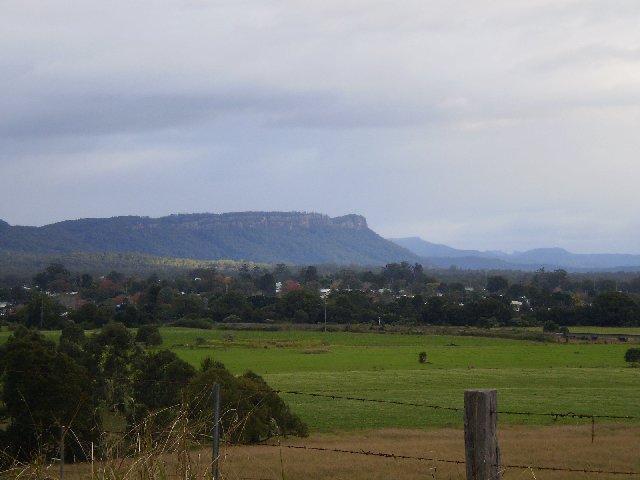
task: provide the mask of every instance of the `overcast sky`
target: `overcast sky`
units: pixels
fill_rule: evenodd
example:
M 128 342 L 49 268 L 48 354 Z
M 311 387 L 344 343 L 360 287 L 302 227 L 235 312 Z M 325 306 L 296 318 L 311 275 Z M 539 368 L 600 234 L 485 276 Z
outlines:
M 0 0 L 0 217 L 13 225 L 41 225 L 74 218 L 256 210 L 313 211 L 335 216 L 354 212 L 366 216 L 370 227 L 385 237 L 415 236 L 460 248 L 516 250 L 557 246 L 576 252 L 640 252 L 640 3 L 636 0 L 447 0 L 327 0 L 317 1 L 223 0 Z

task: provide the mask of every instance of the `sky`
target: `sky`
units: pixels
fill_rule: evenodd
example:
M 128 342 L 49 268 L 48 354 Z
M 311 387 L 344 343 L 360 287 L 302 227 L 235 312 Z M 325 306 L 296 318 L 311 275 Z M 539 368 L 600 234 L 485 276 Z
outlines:
M 69 219 L 126 215 L 162 216 L 174 213 L 260 211 L 314 211 L 334 216 L 355 213 L 366 216 L 369 226 L 384 237 L 414 236 L 460 248 L 509 251 L 558 246 L 577 253 L 640 253 L 640 200 L 640 3 L 636 0 L 366 0 L 314 1 L 270 0 L 0 0 L 0 218 L 14 225 L 42 225 Z

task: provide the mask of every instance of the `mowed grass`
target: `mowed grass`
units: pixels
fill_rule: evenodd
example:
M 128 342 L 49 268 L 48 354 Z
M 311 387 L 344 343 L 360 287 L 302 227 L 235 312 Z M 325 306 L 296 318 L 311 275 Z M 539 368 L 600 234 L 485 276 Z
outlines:
M 590 415 L 639 416 L 640 369 L 630 368 L 624 361 L 624 353 L 629 346 L 621 344 L 562 344 L 479 337 L 336 332 L 332 333 L 293 330 L 268 332 L 197 330 L 168 328 L 162 330 L 165 345 L 196 367 L 206 355 L 222 362 L 237 375 L 249 369 L 261 375 L 276 389 L 303 394 L 283 393 L 284 398 L 315 432 L 380 428 L 425 428 L 462 425 L 463 393 L 465 389 L 494 388 L 498 390 L 499 411 L 540 413 L 576 413 Z M 500 414 L 500 423 L 531 424 L 547 424 L 556 423 L 582 425 L 591 420 L 547 416 Z M 423 407 L 309 396 L 310 393 L 429 405 Z M 420 364 L 417 357 L 420 350 L 427 353 L 428 363 Z M 614 423 L 620 420 L 597 419 L 597 423 Z

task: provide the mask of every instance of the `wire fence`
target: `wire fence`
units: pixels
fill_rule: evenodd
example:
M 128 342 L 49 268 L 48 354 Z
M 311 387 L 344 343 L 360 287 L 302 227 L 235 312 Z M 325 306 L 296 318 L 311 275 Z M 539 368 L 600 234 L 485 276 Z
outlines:
M 266 441 L 257 445 L 261 447 L 313 452 L 329 455 L 346 455 L 374 457 L 387 460 L 427 462 L 433 464 L 465 465 L 465 460 L 432 456 L 413 455 L 402 453 L 364 449 L 335 448 L 306 444 L 275 443 Z M 268 395 L 277 394 L 353 402 L 389 405 L 400 407 L 421 408 L 463 413 L 465 408 L 421 402 L 384 399 L 327 393 L 292 390 L 268 389 L 247 393 L 252 396 L 263 395 L 263 399 Z M 573 474 L 594 475 L 605 475 L 627 477 L 640 477 L 640 470 L 627 469 L 581 468 L 556 465 L 516 463 L 502 463 L 501 468 L 537 471 L 560 472 Z M 640 420 L 640 416 L 581 412 L 546 412 L 503 410 L 496 409 L 493 413 L 503 415 L 532 416 L 540 416 L 554 418 L 569 418 L 591 420 L 591 441 L 595 436 L 595 420 L 605 420 L 633 422 Z M 139 428 L 134 427 L 127 429 L 104 429 L 102 433 L 122 438 L 141 435 Z M 207 478 L 212 473 L 205 468 L 200 473 L 187 477 L 183 474 L 163 473 L 162 477 L 173 478 Z M 202 431 L 191 437 L 191 441 L 201 444 L 212 441 L 212 436 L 208 433 Z M 203 411 L 207 409 L 210 398 L 205 394 L 196 399 Z M 235 476 L 239 480 L 276 480 L 273 478 Z M 149 380 L 148 383 L 160 384 L 175 383 L 183 386 L 183 382 L 160 382 Z M 211 384 L 202 386 L 211 389 Z M 73 428 L 68 431 L 73 435 Z M 206 421 L 212 421 L 207 416 Z
M 457 460 L 427 457 L 414 456 L 383 452 L 376 452 L 360 450 L 335 449 L 331 448 L 299 445 L 273 444 L 265 444 L 262 446 L 272 447 L 325 452 L 379 457 L 397 460 L 413 460 L 418 461 L 464 465 L 466 462 L 462 460 Z M 597 469 L 556 467 L 551 466 L 503 464 L 499 464 L 502 468 L 525 469 L 530 469 L 544 471 L 552 471 L 578 473 L 601 474 L 636 476 L 640 475 L 640 471 L 626 471 Z

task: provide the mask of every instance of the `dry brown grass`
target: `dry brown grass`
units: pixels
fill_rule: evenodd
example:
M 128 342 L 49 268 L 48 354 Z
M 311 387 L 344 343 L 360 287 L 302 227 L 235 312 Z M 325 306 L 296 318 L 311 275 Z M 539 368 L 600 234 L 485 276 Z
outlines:
M 554 480 L 579 478 L 620 479 L 620 475 L 589 474 L 573 472 L 556 472 L 541 470 L 534 467 L 545 466 L 580 469 L 626 471 L 640 471 L 640 426 L 598 426 L 593 445 L 589 426 L 533 427 L 521 427 L 506 426 L 499 433 L 504 465 L 530 465 L 530 469 L 505 467 L 503 479 L 547 479 Z M 225 478 L 232 480 L 248 478 L 280 479 L 284 476 L 287 480 L 311 478 L 316 479 L 386 479 L 390 478 L 415 479 L 465 479 L 465 466 L 434 461 L 402 460 L 350 454 L 262 447 L 234 447 L 227 449 L 224 465 Z M 394 453 L 402 455 L 448 460 L 464 460 L 464 443 L 462 429 L 447 429 L 428 431 L 387 430 L 344 434 L 320 435 L 304 440 L 286 440 L 282 444 L 316 446 L 326 448 Z M 282 468 L 279 460 L 282 451 Z
M 321 451 L 290 449 L 283 445 L 295 445 L 333 449 L 394 453 L 400 455 L 462 461 L 464 457 L 463 431 L 459 429 L 440 429 L 436 430 L 383 430 L 315 435 L 305 439 L 290 438 L 281 440 L 283 447 L 255 446 L 233 446 L 224 448 L 221 463 L 222 478 L 229 480 L 292 480 L 303 479 L 352 480 L 401 478 L 405 480 L 420 479 L 465 479 L 465 468 L 463 464 L 453 464 L 434 461 L 398 459 Z M 598 425 L 594 443 L 591 443 L 591 426 L 564 426 L 550 427 L 506 426 L 499 429 L 504 465 L 523 465 L 531 468 L 504 468 L 504 480 L 535 479 L 539 480 L 640 478 L 640 476 L 613 475 L 547 471 L 537 467 L 546 466 L 579 469 L 622 471 L 640 471 L 640 425 Z M 142 476 L 133 469 L 127 469 L 128 474 L 109 478 L 208 478 L 210 455 L 208 450 L 191 451 L 189 460 L 171 455 L 162 459 L 164 476 Z M 68 467 L 65 479 L 90 478 L 88 464 Z M 187 474 L 182 465 L 186 461 L 191 462 L 191 475 Z M 54 466 L 51 473 L 58 473 Z

